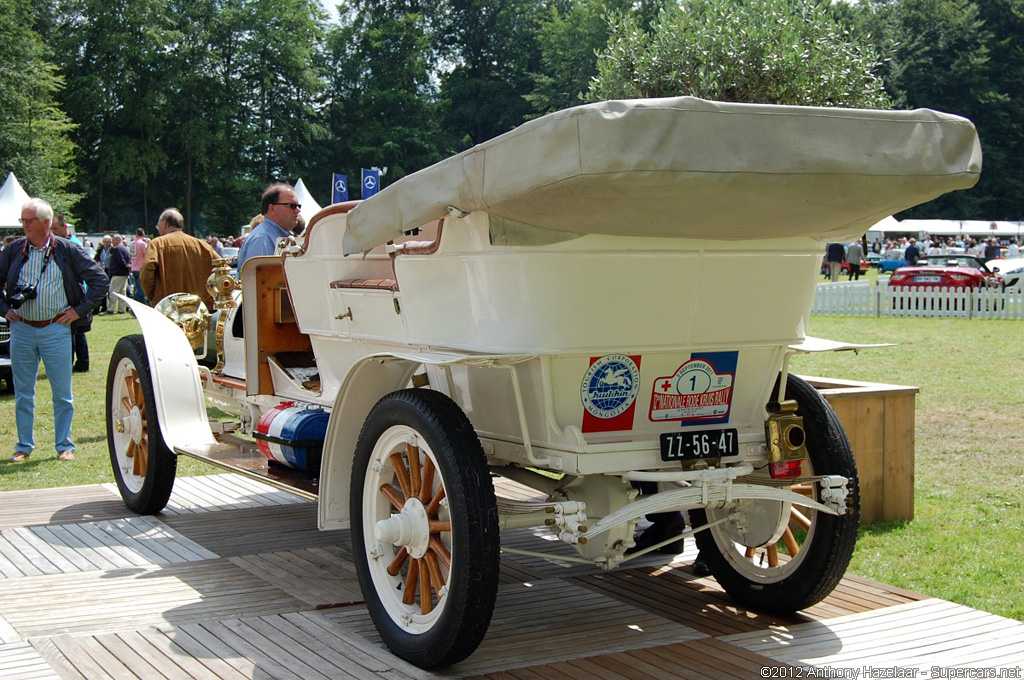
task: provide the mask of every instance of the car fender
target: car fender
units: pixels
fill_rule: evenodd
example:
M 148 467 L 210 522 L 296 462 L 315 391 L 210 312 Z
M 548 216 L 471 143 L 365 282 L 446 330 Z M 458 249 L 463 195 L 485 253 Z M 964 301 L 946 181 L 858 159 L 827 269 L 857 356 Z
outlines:
M 195 355 L 182 330 L 162 314 L 144 304 L 121 295 L 115 294 L 128 305 L 141 328 L 149 361 L 157 416 L 166 446 L 172 451 L 183 444 L 192 446 L 217 443 L 209 426 L 204 396 Z
M 374 405 L 387 394 L 408 387 L 415 372 L 422 366 L 443 367 L 466 363 L 485 365 L 515 363 L 526 358 L 518 356 L 490 356 L 410 351 L 374 354 L 355 363 L 347 373 L 336 396 L 324 441 L 319 489 L 318 524 L 321 529 L 343 529 L 349 526 L 350 487 L 355 446 L 364 422 Z M 447 385 L 438 385 L 436 389 L 447 394 Z

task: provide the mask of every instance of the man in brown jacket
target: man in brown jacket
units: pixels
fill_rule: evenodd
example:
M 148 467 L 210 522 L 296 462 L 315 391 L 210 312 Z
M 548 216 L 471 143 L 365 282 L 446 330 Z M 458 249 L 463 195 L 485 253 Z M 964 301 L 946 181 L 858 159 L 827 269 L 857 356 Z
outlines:
M 211 246 L 205 241 L 183 232 L 183 217 L 177 209 L 169 208 L 160 215 L 157 226 L 160 235 L 151 241 L 147 248 L 140 274 L 142 289 L 151 305 L 155 305 L 167 295 L 182 292 L 199 295 L 210 311 L 214 309 L 212 299 L 206 289 L 206 282 L 212 270 L 212 263 L 218 256 Z

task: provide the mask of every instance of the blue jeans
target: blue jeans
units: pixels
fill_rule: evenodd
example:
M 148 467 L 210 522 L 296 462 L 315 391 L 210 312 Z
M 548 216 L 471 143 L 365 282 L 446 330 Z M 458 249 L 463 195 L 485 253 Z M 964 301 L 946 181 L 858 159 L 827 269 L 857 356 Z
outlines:
M 35 446 L 33 427 L 36 384 L 38 376 L 39 361 L 42 359 L 51 388 L 54 419 L 55 449 L 59 452 L 75 449 L 70 437 L 74 409 L 72 387 L 71 333 L 70 328 L 54 323 L 39 329 L 20 322 L 10 324 L 10 351 L 15 387 L 15 413 L 18 438 L 15 451 L 30 454 Z
M 141 288 L 140 271 L 136 270 L 131 271 L 132 293 L 131 297 L 137 301 L 147 304 L 149 303 Z

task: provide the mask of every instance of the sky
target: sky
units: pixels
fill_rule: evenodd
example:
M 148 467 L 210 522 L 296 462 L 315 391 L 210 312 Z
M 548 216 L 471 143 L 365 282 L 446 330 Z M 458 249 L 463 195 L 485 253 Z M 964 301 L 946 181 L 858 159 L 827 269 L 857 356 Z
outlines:
M 336 0 L 320 0 L 320 3 L 327 13 L 332 21 L 336 21 L 338 17 L 337 7 Z

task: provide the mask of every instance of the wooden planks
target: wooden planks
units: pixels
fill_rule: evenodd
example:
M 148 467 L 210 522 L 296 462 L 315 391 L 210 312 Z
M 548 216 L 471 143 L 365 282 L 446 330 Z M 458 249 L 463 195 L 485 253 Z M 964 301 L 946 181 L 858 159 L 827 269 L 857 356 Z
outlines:
M 558 580 L 548 580 L 529 585 L 517 584 L 500 587 L 497 605 L 487 635 L 478 650 L 468 659 L 446 670 L 457 675 L 487 673 L 499 670 L 546 663 L 572 658 L 580 658 L 602 653 L 675 643 L 704 636 L 700 632 L 592 591 Z M 379 638 L 365 609 L 328 612 L 327 616 L 361 637 L 377 642 Z
M 575 551 L 540 532 L 517 530 L 503 533 L 503 546 L 533 551 L 536 555 L 503 554 L 498 602 L 486 637 L 474 656 L 438 674 L 420 670 L 390 655 L 372 626 L 355 577 L 348 531 L 317 532 L 315 503 L 280 503 L 275 491 L 251 487 L 227 474 L 189 481 L 180 490 L 182 511 L 160 517 L 134 517 L 116 500 L 121 516 L 80 521 L 83 504 L 95 503 L 98 487 L 73 489 L 63 496 L 42 494 L 19 515 L 33 523 L 0 531 L 0 678 L 259 678 L 422 679 L 445 678 L 532 679 L 753 678 L 766 666 L 864 667 L 916 667 L 927 678 L 933 665 L 1014 668 L 1024 664 L 1024 624 L 849 575 L 826 600 L 795 616 L 773 617 L 737 606 L 711 578 L 695 578 L 688 565 L 696 553 L 691 541 L 674 561 L 663 555 L 646 556 L 612 571 L 549 559 L 552 554 L 575 556 Z M 0 493 L 0 507 L 14 502 Z M 45 516 L 69 521 L 38 521 Z
M 312 503 L 298 504 L 263 508 L 218 511 L 214 513 L 201 513 L 165 517 L 162 521 L 176 531 L 216 554 L 226 557 L 264 552 L 271 550 L 289 550 L 303 548 L 337 545 L 349 548 L 348 531 L 318 531 L 317 526 L 317 506 Z
M 257 613 L 295 611 L 304 607 L 304 603 L 225 560 L 213 560 L 190 564 L 26 577 L 6 580 L 0 594 L 0 608 L 6 620 L 23 639 L 72 633 L 126 630 L 163 623 Z
M 0 644 L 0 672 L 4 678 L 11 680 L 43 680 L 58 679 L 59 677 L 50 665 L 29 642 L 14 642 L 12 643 Z
M 217 510 L 244 509 L 308 503 L 311 502 L 296 495 L 239 474 L 228 473 L 224 474 L 177 478 L 174 485 L 174 490 L 166 508 L 162 511 L 161 516 L 201 513 Z M 119 494 L 114 483 L 104 485 L 112 494 Z
M 802 612 L 788 616 L 778 616 L 750 610 L 736 604 L 711 577 L 697 578 L 680 565 L 674 564 L 657 569 L 649 568 L 626 569 L 576 577 L 574 582 L 715 636 L 796 624 L 903 604 L 923 597 L 865 579 L 847 576 L 825 600 Z
M 348 551 L 337 546 L 328 546 L 242 556 L 229 558 L 231 562 L 317 609 L 364 604 L 351 555 Z
M 873 666 L 884 667 L 898 666 L 928 671 L 934 666 L 1003 667 L 1013 668 L 1024 666 L 1024 624 L 941 600 L 930 598 L 863 613 L 768 631 L 761 631 L 723 637 L 722 641 L 792 664 L 847 667 Z
M 99 485 L 89 485 L 76 487 L 0 492 L 0 529 L 50 523 L 59 524 L 121 518 L 134 514 L 126 508 L 118 495 Z
M 154 519 L 147 517 L 129 517 L 120 519 L 78 524 L 45 525 L 8 529 L 0 531 L 0 577 L 9 578 L 24 576 L 171 564 L 208 559 L 215 559 L 217 555 L 203 548 Z

